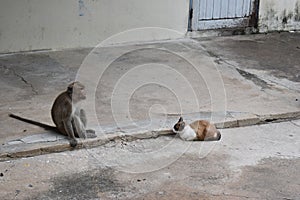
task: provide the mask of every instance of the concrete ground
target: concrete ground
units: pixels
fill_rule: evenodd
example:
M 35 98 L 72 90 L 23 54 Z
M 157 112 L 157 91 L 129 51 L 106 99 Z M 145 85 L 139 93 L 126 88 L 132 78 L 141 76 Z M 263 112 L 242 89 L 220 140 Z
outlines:
M 0 163 L 1 174 L 0 181 L 0 199 L 119 199 L 265 199 L 291 199 L 295 200 L 300 198 L 300 137 L 299 132 L 300 120 L 288 122 L 276 123 L 264 125 L 222 130 L 222 140 L 217 142 L 185 142 L 176 137 L 170 136 L 160 137 L 156 139 L 140 140 L 129 142 L 119 140 L 97 148 L 63 152 L 3 162 Z
M 94 49 L 77 49 L 60 51 L 25 53 L 0 56 L 0 93 L 0 149 L 1 182 L 3 198 L 37 198 L 52 199 L 58 196 L 64 199 L 76 194 L 83 198 L 95 198 L 102 195 L 107 198 L 138 199 L 143 196 L 147 199 L 178 197 L 196 199 L 201 195 L 205 198 L 242 198 L 295 199 L 299 198 L 299 183 L 291 177 L 298 177 L 299 161 L 299 137 L 300 99 L 300 33 L 275 33 L 270 34 L 187 39 L 141 44 L 133 44 L 114 46 L 100 46 Z M 68 142 L 65 138 L 37 127 L 9 118 L 8 114 L 13 113 L 48 124 L 53 124 L 50 117 L 50 110 L 54 99 L 69 83 L 75 79 L 85 83 L 87 90 L 87 100 L 82 105 L 88 113 L 89 126 L 96 130 L 98 137 L 94 139 L 81 141 L 79 148 L 104 145 L 95 149 L 64 152 L 70 149 Z M 289 122 L 245 128 L 227 129 L 220 130 L 224 136 L 220 142 L 204 143 L 186 143 L 168 136 L 145 140 L 135 139 L 154 138 L 167 132 L 181 115 L 189 122 L 198 119 L 209 119 L 221 129 L 284 121 Z M 148 159 L 143 153 L 152 152 L 159 146 L 168 153 L 175 153 L 175 158 L 172 154 L 155 153 Z M 199 145 L 210 154 L 202 159 L 197 158 Z M 77 193 L 77 184 L 70 184 L 74 179 L 82 185 L 91 188 L 90 193 L 81 187 Z M 13 159 L 50 153 L 52 152 L 62 153 L 17 160 Z M 126 153 L 130 151 L 141 153 L 141 157 Z M 68 163 L 73 163 L 75 157 L 79 164 L 69 167 Z M 168 149 L 170 140 L 175 145 Z M 273 176 L 277 171 L 281 173 L 278 177 Z M 135 166 L 139 161 L 145 164 Z M 64 188 L 62 192 L 55 186 Z M 44 166 L 48 171 L 43 174 Z M 95 159 L 100 161 L 94 165 Z M 198 165 L 203 161 L 206 165 Z

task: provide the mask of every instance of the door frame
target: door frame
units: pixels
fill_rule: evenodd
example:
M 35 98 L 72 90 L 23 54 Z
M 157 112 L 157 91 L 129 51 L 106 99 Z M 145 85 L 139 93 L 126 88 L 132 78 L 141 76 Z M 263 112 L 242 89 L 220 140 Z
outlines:
M 200 10 L 199 6 L 195 6 L 193 5 L 198 5 L 197 2 L 198 4 L 200 0 L 189 0 L 189 6 L 188 25 L 188 30 L 189 32 L 196 31 L 203 31 L 198 29 L 198 22 L 199 18 Z M 250 27 L 256 29 L 258 28 L 259 16 L 259 10 L 260 0 L 252 0 L 252 5 L 248 23 L 247 27 L 244 28 Z M 233 29 L 236 27 L 232 27 Z M 225 28 L 228 29 L 230 28 Z

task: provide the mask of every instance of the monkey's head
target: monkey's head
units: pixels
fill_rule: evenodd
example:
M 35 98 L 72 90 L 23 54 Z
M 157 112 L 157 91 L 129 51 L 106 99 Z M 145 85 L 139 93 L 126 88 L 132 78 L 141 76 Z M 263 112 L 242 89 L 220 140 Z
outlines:
M 185 126 L 185 122 L 184 122 L 182 117 L 180 117 L 179 121 L 174 125 L 173 129 L 176 131 L 182 131 L 183 130 Z
M 75 82 L 74 82 L 70 84 L 69 85 L 67 89 L 67 92 L 70 96 L 73 102 L 75 103 L 80 101 L 86 99 L 85 89 L 84 85 L 77 81 Z

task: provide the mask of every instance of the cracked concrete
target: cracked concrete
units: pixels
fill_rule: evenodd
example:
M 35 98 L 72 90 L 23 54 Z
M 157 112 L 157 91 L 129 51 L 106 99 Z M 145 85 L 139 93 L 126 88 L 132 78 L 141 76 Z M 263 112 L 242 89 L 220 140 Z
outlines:
M 20 139 L 10 141 L 3 145 L 0 154 L 0 161 L 34 156 L 56 152 L 62 152 L 70 149 L 69 142 L 65 136 L 59 135 L 57 133 L 49 131 L 24 137 Z M 163 136 L 174 135 L 170 128 L 177 120 L 177 118 L 172 118 L 164 124 L 165 128 L 161 128 L 161 121 L 157 121 L 157 127 L 153 130 L 149 130 L 138 128 L 132 128 L 132 126 L 116 127 L 112 126 L 104 127 L 102 126 L 100 130 L 95 127 L 96 132 L 104 132 L 105 134 L 92 139 L 80 140 L 77 149 L 86 148 L 91 148 L 107 144 L 109 142 L 118 140 L 127 141 L 133 141 L 143 139 L 151 139 Z M 218 129 L 242 127 L 251 126 L 261 124 L 279 123 L 293 119 L 300 118 L 300 112 L 286 113 L 278 115 L 271 115 L 261 116 L 245 113 L 230 112 L 232 113 L 227 113 L 225 122 L 215 122 L 215 124 Z M 184 116 L 189 119 L 187 122 L 191 121 L 199 115 L 192 114 Z M 294 121 L 294 125 L 297 126 L 298 121 Z M 203 116 L 202 119 L 206 119 Z
M 299 47 L 300 45 L 299 40 L 300 34 L 296 33 L 280 32 L 282 33 L 277 33 L 261 35 L 235 36 L 226 37 L 226 40 L 222 37 L 215 39 L 208 38 L 204 40 L 202 39 L 198 39 L 205 49 L 213 56 L 233 65 L 249 72 L 251 72 L 264 80 L 274 81 L 278 85 L 299 91 L 300 74 L 299 71 Z
M 90 149 L 84 149 L 15 160 L 0 162 L 0 172 L 4 176 L 0 176 L 0 199 L 7 199 L 139 199 L 285 199 L 298 199 L 300 180 L 298 171 L 300 166 L 300 143 L 299 127 L 293 124 L 300 123 L 296 121 L 222 130 L 222 140 L 217 142 L 184 142 L 177 137 L 171 136 L 160 137 L 155 139 L 129 141 L 119 140 L 110 142 L 101 147 Z
M 33 147 L 40 152 L 58 151 L 59 147 L 63 150 L 69 149 L 66 140 L 61 138 L 57 141 L 34 145 L 25 143 L 24 151 L 17 142 L 34 135 L 41 136 L 46 132 L 42 129 L 7 117 L 12 112 L 51 125 L 50 111 L 54 98 L 76 77 L 87 85 L 88 99 L 83 106 L 87 110 L 89 121 L 89 126 L 95 129 L 100 139 L 85 142 L 93 145 L 105 143 L 113 138 L 106 138 L 106 134 L 113 132 L 117 138 L 134 132 L 147 138 L 157 135 L 155 131 L 162 130 L 165 134 L 181 114 L 189 122 L 198 119 L 208 119 L 217 124 L 218 128 L 244 126 L 280 120 L 286 120 L 298 118 L 300 114 L 299 91 L 297 90 L 299 69 L 298 58 L 292 48 L 297 42 L 298 34 L 268 35 L 258 35 L 212 38 L 186 39 L 143 44 L 114 46 L 95 49 L 77 49 L 61 51 L 5 55 L 0 56 L 0 71 L 1 93 L 7 95 L 1 95 L 0 117 L 1 121 L 0 131 L 1 155 L 10 155 L 16 151 L 6 151 L 12 149 L 22 151 L 21 155 L 32 155 Z M 280 55 L 288 57 L 288 63 L 283 59 L 269 60 Z M 277 84 L 279 78 L 284 78 L 290 81 Z M 292 49 L 285 52 L 280 51 L 280 44 L 284 50 Z M 292 43 L 280 42 L 287 39 Z M 286 75 L 282 76 L 283 71 L 287 71 Z M 12 144 L 17 146 L 8 146 Z
M 2 66 L 6 72 L 7 74 L 7 70 L 9 74 L 9 71 L 12 71 L 13 75 L 21 79 L 21 81 L 25 83 L 27 85 L 31 87 L 33 94 L 37 95 L 38 93 L 35 89 L 32 84 L 27 81 L 22 75 L 16 73 L 16 71 L 12 68 L 8 69 L 6 66 Z
M 255 74 L 252 74 L 243 70 L 239 69 L 236 70 L 244 77 L 249 80 L 253 81 L 254 83 L 262 88 L 262 90 L 268 88 L 270 88 L 270 86 L 267 82 L 262 79 L 258 78 Z

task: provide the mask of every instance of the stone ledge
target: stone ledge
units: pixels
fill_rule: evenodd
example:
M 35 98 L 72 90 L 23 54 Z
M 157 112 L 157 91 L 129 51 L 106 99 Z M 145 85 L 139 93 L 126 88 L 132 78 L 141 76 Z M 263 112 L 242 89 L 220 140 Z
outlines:
M 112 141 L 122 140 L 127 141 L 131 141 L 139 139 L 145 139 L 156 138 L 160 136 L 169 135 L 174 135 L 171 129 L 164 128 L 166 129 L 162 129 L 151 131 L 145 131 L 129 133 L 118 132 L 109 134 L 102 134 L 96 138 L 83 140 L 79 139 L 76 148 L 71 148 L 67 139 L 63 138 L 57 141 L 45 142 L 32 143 L 18 142 L 14 143 L 14 142 L 6 144 L 1 147 L 0 157 L 0 161 L 4 161 L 18 158 L 29 157 L 51 153 L 61 152 L 70 150 L 86 148 L 91 148 L 100 146 Z M 300 110 L 299 112 L 281 113 L 276 114 L 260 115 L 262 116 L 257 115 L 241 113 L 237 113 L 233 114 L 231 112 L 231 117 L 226 118 L 224 122 L 215 122 L 216 127 L 220 129 L 228 128 L 232 128 L 256 125 L 292 120 L 300 119 Z

